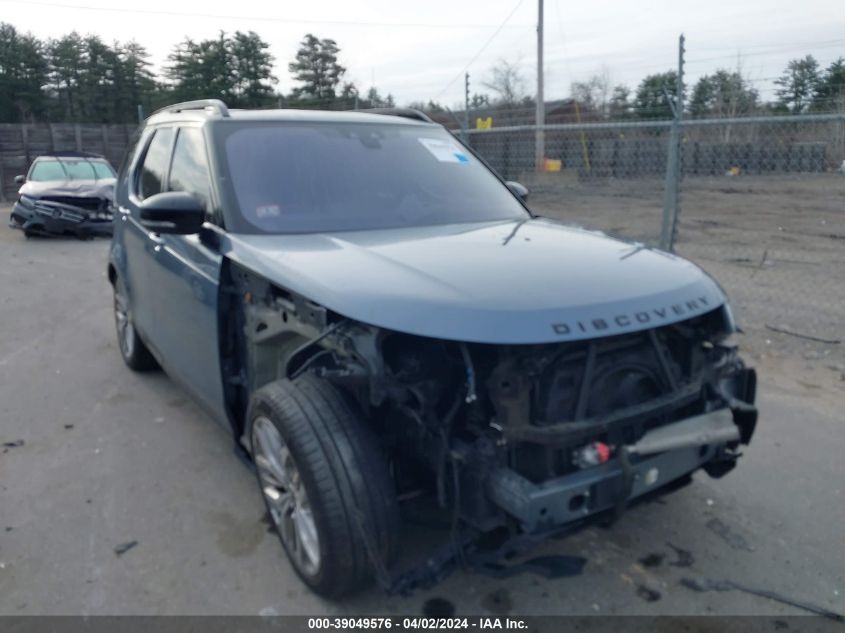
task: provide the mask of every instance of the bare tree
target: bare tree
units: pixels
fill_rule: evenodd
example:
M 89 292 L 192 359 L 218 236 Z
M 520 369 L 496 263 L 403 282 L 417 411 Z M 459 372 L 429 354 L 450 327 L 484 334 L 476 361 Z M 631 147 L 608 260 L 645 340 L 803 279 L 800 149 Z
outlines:
M 501 58 L 490 70 L 490 79 L 482 84 L 496 94 L 496 98 L 492 101 L 494 105 L 510 109 L 522 104 L 526 97 L 523 78 L 520 67 L 520 59 L 513 62 Z
M 594 74 L 585 81 L 577 81 L 572 83 L 570 87 L 570 91 L 572 98 L 580 104 L 587 106 L 603 116 L 607 116 L 609 112 L 611 97 L 613 90 L 609 71 L 606 67 L 602 67 L 598 72 Z

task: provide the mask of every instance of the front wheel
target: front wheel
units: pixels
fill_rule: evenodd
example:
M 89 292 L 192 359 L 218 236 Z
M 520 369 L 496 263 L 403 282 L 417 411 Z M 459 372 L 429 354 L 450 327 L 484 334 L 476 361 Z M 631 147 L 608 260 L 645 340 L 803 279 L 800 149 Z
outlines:
M 317 594 L 336 598 L 351 592 L 370 580 L 377 570 L 385 570 L 395 556 L 398 522 L 397 502 L 386 464 L 375 439 L 357 410 L 338 389 L 326 381 L 310 374 L 305 374 L 294 380 L 280 380 L 264 386 L 251 397 L 248 414 L 248 431 L 260 489 L 268 511 L 282 544 L 297 574 Z

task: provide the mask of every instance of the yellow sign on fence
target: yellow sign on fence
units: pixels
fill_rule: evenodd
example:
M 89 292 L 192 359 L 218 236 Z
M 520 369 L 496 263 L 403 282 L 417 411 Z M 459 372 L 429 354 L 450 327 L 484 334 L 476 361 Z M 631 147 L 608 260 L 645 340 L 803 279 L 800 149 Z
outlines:
M 492 128 L 492 117 L 488 117 L 483 119 L 477 116 L 476 121 L 476 129 L 488 129 Z

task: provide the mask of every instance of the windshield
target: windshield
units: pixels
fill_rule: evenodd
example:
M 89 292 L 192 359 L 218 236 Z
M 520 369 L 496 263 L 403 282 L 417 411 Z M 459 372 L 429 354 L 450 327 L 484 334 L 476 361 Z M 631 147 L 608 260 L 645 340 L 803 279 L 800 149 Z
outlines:
M 227 160 L 231 186 L 241 216 L 232 228 L 236 232 L 293 233 L 375 229 L 527 218 L 528 213 L 507 188 L 483 165 L 444 130 L 435 126 L 358 123 L 305 123 L 299 122 L 241 126 L 224 131 L 223 150 Z
M 115 177 L 115 173 L 109 164 L 103 161 L 83 159 L 63 159 L 57 160 L 40 160 L 33 167 L 28 180 L 41 182 L 63 180 L 93 180 Z

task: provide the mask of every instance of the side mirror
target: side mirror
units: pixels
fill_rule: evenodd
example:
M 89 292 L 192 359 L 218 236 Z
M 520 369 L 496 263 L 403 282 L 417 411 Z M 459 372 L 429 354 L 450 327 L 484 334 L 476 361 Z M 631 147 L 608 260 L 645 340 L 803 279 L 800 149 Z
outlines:
M 24 175 L 16 175 L 14 178 L 14 183 L 20 185 L 24 184 L 26 179 Z
M 519 182 L 513 181 L 508 181 L 504 184 L 511 190 L 511 192 L 519 198 L 524 202 L 527 201 L 528 196 L 529 192 L 527 188 Z
M 203 204 L 192 194 L 185 192 L 164 192 L 152 196 L 143 201 L 140 206 L 140 222 L 144 227 L 153 232 L 163 234 L 181 234 L 185 235 L 198 233 L 203 224 L 205 217 L 205 210 Z

